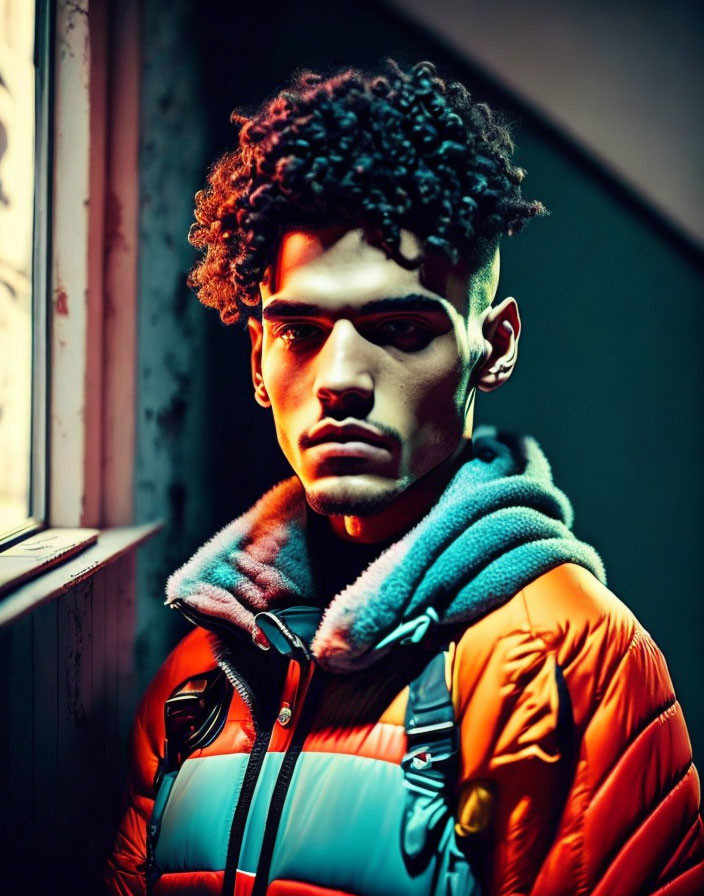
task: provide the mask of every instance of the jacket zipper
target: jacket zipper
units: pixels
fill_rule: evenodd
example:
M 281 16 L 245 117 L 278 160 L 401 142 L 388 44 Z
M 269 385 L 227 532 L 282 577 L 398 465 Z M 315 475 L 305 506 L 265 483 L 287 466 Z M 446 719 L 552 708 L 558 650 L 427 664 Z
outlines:
M 186 619 L 195 625 L 217 634 L 223 634 L 232 635 L 234 628 L 232 624 L 203 613 L 187 605 L 178 598 L 171 605 L 182 613 Z M 256 730 L 257 726 L 255 711 L 255 702 L 252 692 L 245 681 L 239 676 L 226 659 L 217 659 L 218 665 L 222 668 L 233 687 L 249 710 Z
M 204 613 L 186 604 L 183 600 L 176 598 L 169 606 L 180 611 L 184 617 L 194 624 L 210 631 L 217 633 L 223 633 L 232 635 L 233 631 L 237 631 L 239 628 L 232 623 Z
M 251 896 L 265 896 L 267 888 L 272 859 L 282 813 L 293 774 L 306 737 L 310 730 L 321 691 L 326 679 L 325 673 L 313 664 L 306 689 L 303 694 L 299 712 L 299 719 L 283 759 L 270 801 L 256 874 Z M 302 664 L 301 677 L 308 668 Z
M 280 620 L 276 619 L 280 629 L 302 656 L 298 661 L 301 669 L 296 697 L 298 701 L 301 690 L 300 683 L 310 668 L 310 676 L 301 698 L 299 719 L 284 757 L 270 800 L 252 896 L 265 896 L 273 853 L 282 813 L 289 787 L 302 747 L 311 725 L 325 676 L 315 665 L 311 668 L 310 654 L 297 636 Z M 245 829 L 254 792 L 268 749 L 275 721 L 262 726 L 257 724 L 253 693 L 226 659 L 219 659 L 218 663 L 251 713 L 255 728 L 255 741 L 250 752 L 235 810 L 229 836 L 222 892 L 223 896 L 233 896 L 236 883 L 236 874 Z M 178 599 L 170 605 L 182 613 L 192 623 L 217 634 L 232 634 L 232 624 L 202 613 Z
M 228 846 L 222 892 L 223 896 L 233 896 L 236 882 L 236 873 L 246 824 L 254 792 L 267 751 L 274 723 L 259 729 L 256 735 L 255 742 L 250 753 L 235 810 L 228 840 Z
M 226 659 L 220 657 L 217 664 L 222 668 L 233 687 L 250 711 L 255 731 L 255 740 L 250 752 L 237 801 L 228 838 L 228 844 L 222 891 L 223 896 L 233 896 L 236 882 L 236 872 L 246 824 L 254 792 L 268 748 L 274 724 L 273 719 L 270 723 L 262 725 L 257 720 L 254 695 L 246 683 L 238 674 Z M 180 611 L 192 623 L 217 634 L 232 634 L 233 628 L 230 624 L 203 613 L 185 604 L 181 600 L 177 600 L 171 605 Z
M 242 700 L 247 707 L 252 717 L 253 724 L 256 732 L 258 727 L 256 719 L 254 698 L 249 688 L 244 680 L 238 675 L 230 664 L 226 659 L 223 658 L 218 660 L 218 664 L 225 673 L 226 677 Z

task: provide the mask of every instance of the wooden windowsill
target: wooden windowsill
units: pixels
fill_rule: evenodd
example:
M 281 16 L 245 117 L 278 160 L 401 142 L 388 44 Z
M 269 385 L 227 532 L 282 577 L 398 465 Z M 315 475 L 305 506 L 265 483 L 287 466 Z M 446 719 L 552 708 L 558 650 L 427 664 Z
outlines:
M 68 559 L 53 556 L 53 561 L 62 560 L 59 565 L 52 565 L 29 582 L 21 583 L 27 573 L 21 573 L 18 577 L 19 585 L 0 599 L 0 627 L 16 620 L 45 602 L 57 597 L 87 578 L 109 563 L 137 547 L 157 532 L 162 526 L 161 521 L 141 525 L 121 527 L 103 530 L 72 530 L 66 541 Z M 47 530 L 41 534 L 45 541 L 49 539 L 51 532 L 60 530 Z M 9 558 L 13 563 L 17 558 Z
M 76 529 L 66 528 L 52 528 L 36 532 L 16 543 L 0 551 L 0 595 L 3 595 L 56 566 L 96 543 L 100 530 L 87 528 Z

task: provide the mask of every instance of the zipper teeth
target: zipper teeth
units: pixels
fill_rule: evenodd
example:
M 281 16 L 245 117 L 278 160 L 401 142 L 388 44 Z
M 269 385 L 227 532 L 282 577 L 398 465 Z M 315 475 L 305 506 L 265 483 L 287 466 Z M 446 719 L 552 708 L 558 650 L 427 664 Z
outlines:
M 294 644 L 297 640 L 300 640 L 283 621 L 282 619 L 278 617 L 273 614 L 270 614 L 273 618 L 278 626 L 287 638 Z
M 227 660 L 223 658 L 218 658 L 218 664 L 225 673 L 228 679 L 251 713 L 254 722 L 254 702 L 251 693 L 243 680 L 237 674 Z
M 299 717 L 290 742 L 282 761 L 270 799 L 266 817 L 260 853 L 251 896 L 263 896 L 268 886 L 268 879 L 283 809 L 288 795 L 289 788 L 298 760 L 318 706 L 318 701 L 325 677 L 319 669 L 313 667 L 302 700 L 299 704 Z
M 231 624 L 203 613 L 187 605 L 181 599 L 177 599 L 170 604 L 174 608 L 179 610 L 190 622 L 216 634 L 225 633 L 231 635 L 235 627 Z M 253 696 L 245 681 L 238 675 L 228 661 L 222 657 L 217 657 L 217 663 L 224 671 L 229 681 L 249 710 L 256 725 L 255 714 L 255 706 Z
M 243 842 L 246 823 L 248 819 L 254 792 L 264 760 L 267 754 L 267 749 L 271 734 L 271 727 L 266 727 L 258 731 L 249 758 L 234 812 L 228 840 L 228 846 L 222 892 L 223 896 L 233 896 L 236 885 L 236 874 Z
M 219 633 L 223 632 L 229 634 L 239 629 L 234 624 L 217 618 L 201 612 L 186 604 L 180 598 L 173 601 L 169 606 L 180 611 L 188 621 L 192 623 L 215 633 Z

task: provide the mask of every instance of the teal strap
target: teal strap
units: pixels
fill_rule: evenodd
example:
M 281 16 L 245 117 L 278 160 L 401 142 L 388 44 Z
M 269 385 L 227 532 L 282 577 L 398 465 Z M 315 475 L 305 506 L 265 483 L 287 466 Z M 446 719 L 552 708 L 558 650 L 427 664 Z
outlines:
M 468 859 L 459 846 L 454 830 L 453 793 L 459 766 L 459 734 L 450 690 L 445 678 L 445 652 L 441 651 L 434 656 L 410 686 L 405 722 L 407 737 L 407 752 L 402 762 L 406 794 L 401 841 L 404 860 L 409 868 L 416 873 L 433 861 L 437 862 L 436 887 L 431 896 L 479 896 L 480 888 Z
M 179 770 L 173 770 L 163 774 L 159 783 L 152 811 L 147 827 L 146 852 L 146 865 L 145 869 L 146 875 L 147 893 L 151 894 L 160 874 L 160 870 L 156 864 L 155 857 L 156 844 L 158 840 L 162 819 L 167 802 Z
M 405 723 L 407 738 L 407 751 L 402 763 L 404 782 L 407 791 L 404 828 L 402 840 L 404 851 L 410 858 L 415 859 L 436 845 L 440 834 L 439 823 L 448 817 L 449 811 L 447 798 L 456 774 L 458 754 L 458 736 L 451 696 L 445 681 L 445 654 L 443 650 L 432 658 L 423 671 L 410 685 Z

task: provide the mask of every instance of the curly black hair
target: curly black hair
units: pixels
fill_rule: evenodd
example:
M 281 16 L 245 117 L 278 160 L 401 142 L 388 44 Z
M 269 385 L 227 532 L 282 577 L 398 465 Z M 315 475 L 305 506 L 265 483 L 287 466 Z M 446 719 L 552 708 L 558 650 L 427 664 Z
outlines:
M 415 232 L 425 251 L 436 249 L 455 263 L 466 257 L 480 244 L 495 244 L 502 233 L 516 234 L 530 217 L 546 213 L 542 203 L 522 199 L 520 185 L 526 172 L 510 163 L 514 145 L 505 123 L 486 104 L 473 102 L 467 89 L 461 83 L 442 79 L 431 62 L 420 62 L 405 72 L 392 60 L 387 60 L 381 73 L 369 74 L 353 67 L 328 77 L 306 70 L 295 75 L 291 83 L 250 118 L 236 112 L 230 117 L 238 129 L 238 146 L 220 158 L 210 170 L 207 187 L 196 194 L 195 222 L 190 229 L 189 242 L 206 253 L 190 273 L 188 282 L 204 304 L 218 309 L 225 324 L 247 318 L 260 303 L 259 287 L 286 230 L 346 224 L 365 227 L 377 234 L 379 246 L 398 262 L 401 228 Z

